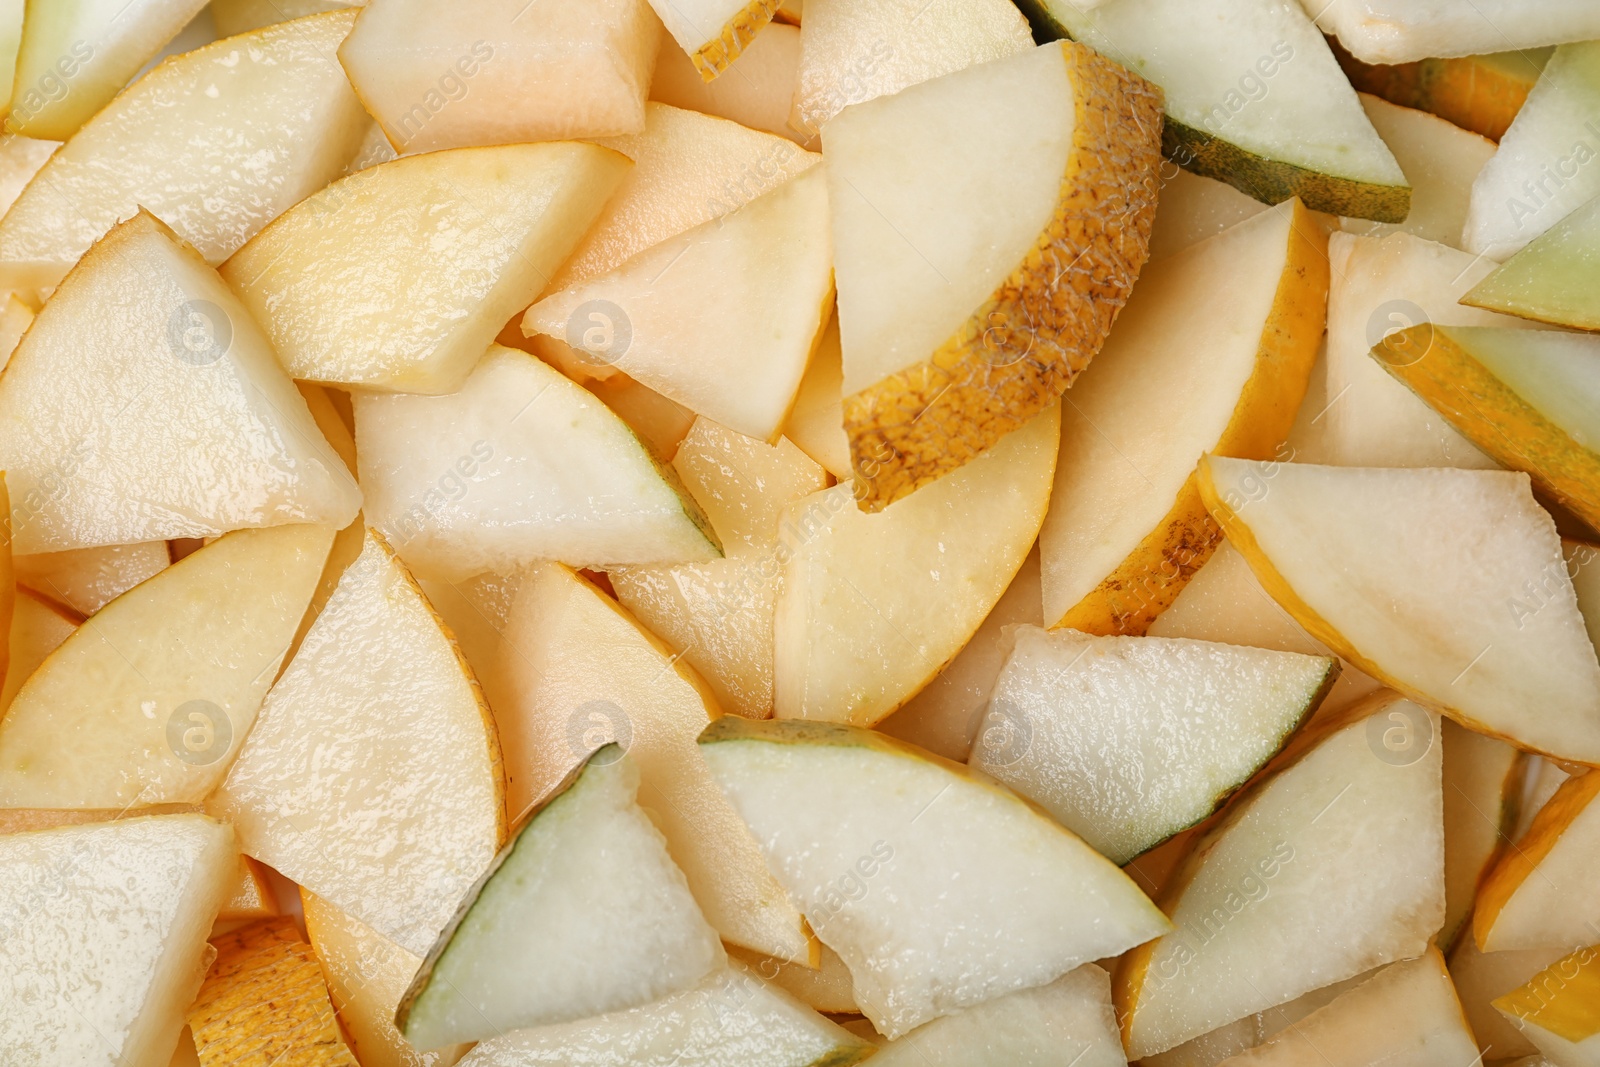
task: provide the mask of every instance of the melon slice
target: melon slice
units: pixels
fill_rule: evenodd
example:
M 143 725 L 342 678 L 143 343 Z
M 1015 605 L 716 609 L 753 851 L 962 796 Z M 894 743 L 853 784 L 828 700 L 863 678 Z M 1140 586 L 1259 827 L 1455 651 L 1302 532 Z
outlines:
M 842 385 L 842 359 L 837 315 L 833 314 L 809 361 L 784 428 L 784 435 L 840 481 L 849 480 L 852 476 L 848 438 L 843 428 Z
M 245 851 L 419 956 L 431 945 L 465 891 L 491 862 L 506 827 L 498 741 L 480 691 L 451 639 L 405 569 L 380 539 L 369 531 L 360 555 L 344 572 L 335 592 L 310 628 L 297 654 L 267 696 L 252 732 L 209 806 L 236 826 Z
M 1014 6 L 1001 0 L 946 0 L 920 7 L 889 0 L 813 0 L 801 26 L 801 55 L 790 120 L 795 128 L 813 137 L 827 121 L 850 105 L 893 94 L 911 86 L 975 65 L 986 63 L 1031 50 L 1034 44 L 1026 21 Z
M 650 89 L 650 99 L 673 106 L 731 120 L 744 126 L 804 143 L 805 139 L 790 122 L 791 106 L 796 87 L 801 53 L 801 32 L 798 27 L 774 23 L 768 26 L 747 45 L 729 76 L 706 83 L 690 58 L 679 48 L 666 44 L 659 53 Z
M 209 960 L 206 939 L 238 869 L 238 855 L 230 829 L 199 814 L 176 814 L 0 836 L 0 911 L 6 925 L 0 947 L 0 1060 L 18 1064 L 71 1064 L 75 1067 L 123 1067 L 127 1064 L 164 1064 L 170 1059 L 184 1025 L 184 1013 L 200 986 Z
M 65 141 L 92 117 L 206 5 L 202 0 L 61 0 L 32 4 L 25 17 L 17 51 L 6 131 L 34 138 Z
M 1565 540 L 1563 546 L 1568 572 L 1572 579 L 1579 606 L 1592 642 L 1600 649 L 1600 546 Z
M 1090 636 L 1076 631 L 1020 627 L 1010 632 L 1015 645 L 997 681 L 969 763 L 1029 798 L 1119 866 L 1206 817 L 1272 757 L 1324 699 L 1339 671 L 1336 659 L 1180 639 Z
M 1058 445 L 1059 409 L 1054 406 L 970 464 L 875 515 L 858 510 L 851 485 L 840 485 L 803 499 L 786 508 L 779 550 L 783 564 L 775 618 L 775 712 L 778 717 L 819 719 L 871 726 L 901 706 L 942 670 L 979 628 L 1026 559 L 1044 516 Z
M 1367 63 L 1399 64 L 1436 56 L 1468 56 L 1482 52 L 1532 49 L 1569 41 L 1586 41 L 1600 36 L 1600 13 L 1584 0 L 1477 0 L 1465 6 L 1437 3 L 1432 0 L 1300 0 L 1324 30 L 1335 35 L 1358 58 Z
M 1354 88 L 1361 92 L 1373 94 L 1399 106 L 1427 111 L 1461 128 L 1498 142 L 1520 109 L 1554 48 L 1544 48 L 1452 57 L 1430 57 L 1403 64 L 1367 64 L 1352 56 L 1336 38 L 1329 38 L 1331 48 Z
M 846 961 L 861 1010 L 881 1034 L 894 1039 L 927 1022 L 1011 992 L 1049 982 L 1087 961 L 1118 953 L 1165 930 L 1163 918 L 1129 879 L 1088 846 L 1003 788 L 920 750 L 867 730 L 833 724 L 780 721 L 758 722 L 724 716 L 709 727 L 699 742 L 713 773 L 760 843 L 775 874 L 795 898 L 820 938 Z
M 832 270 L 827 189 L 821 169 L 808 171 L 732 212 L 655 245 L 608 274 L 543 298 L 523 317 L 522 330 L 562 339 L 576 358 L 609 365 L 671 399 L 746 436 L 770 442 L 778 437 L 795 397 L 810 354 L 832 308 Z
M 1503 737 L 1522 747 L 1569 759 L 1600 760 L 1600 664 L 1584 627 L 1552 521 L 1532 499 L 1527 476 L 1510 472 L 1347 468 L 1249 462 L 1208 457 L 1202 464 L 1201 489 L 1208 506 L 1269 592 L 1312 634 L 1369 674 L 1471 727 Z
M 56 650 L 75 630 L 82 619 L 23 586 L 18 586 L 14 599 L 9 638 L 9 654 L 3 687 L 0 691 L 0 716 L 11 705 L 18 691 L 50 654 Z
M 234 529 L 306 522 L 343 526 L 355 516 L 361 498 L 355 482 L 319 432 L 303 401 L 249 314 L 210 268 L 158 221 L 142 211 L 102 240 L 57 290 L 10 361 L 0 382 L 0 464 L 7 472 L 16 552 L 27 554 L 182 537 L 214 536 Z
M 369 121 L 333 54 L 353 22 L 354 12 L 335 12 L 266 28 L 214 43 L 168 61 L 115 98 L 54 154 L 0 222 L 0 287 L 54 286 L 101 235 L 142 207 L 166 221 L 210 263 L 220 263 L 281 212 L 337 177 L 355 150 Z
M 1474 732 L 1447 720 L 1442 727 L 1446 898 L 1446 918 L 1435 941 L 1446 951 L 1463 935 L 1481 885 L 1506 847 L 1513 842 L 1520 812 L 1523 787 L 1529 759 L 1506 742 Z
M 471 887 L 454 919 L 439 937 L 400 1004 L 396 1022 L 409 1042 L 423 1049 L 489 1038 L 509 1030 L 566 1022 L 633 1007 L 691 988 L 725 962 L 723 950 L 697 907 L 681 871 L 671 861 L 663 839 L 635 798 L 641 777 L 633 760 L 613 745 L 605 745 L 573 771 L 570 780 L 524 822 L 481 879 Z
M 574 1022 L 519 1031 L 481 1042 L 463 1063 L 463 1067 L 556 1067 L 580 1063 L 588 1067 L 634 1067 L 641 1064 L 676 1064 L 700 1067 L 849 1067 L 872 1055 L 873 1046 L 819 1015 L 738 965 L 716 971 L 694 988 L 639 1007 Z
M 388 0 L 365 9 L 338 53 L 353 87 L 397 150 L 411 153 L 470 146 L 581 139 L 639 132 L 644 126 L 643 106 L 661 37 L 660 24 L 645 0 L 602 0 L 598 3 L 510 5 L 493 0 L 459 0 L 446 6 L 423 0 Z
M 1082 46 L 1059 42 L 952 74 L 855 107 L 828 124 L 825 136 L 843 358 L 844 417 L 862 509 L 875 511 L 965 463 L 1054 402 L 1099 349 L 1143 262 L 1155 203 L 1159 93 L 1147 83 Z
M 15 294 L 6 294 L 3 306 L 0 310 L 0 369 L 4 366 L 14 352 L 22 337 L 31 325 L 35 315 L 34 309 Z
M 1600 330 L 1600 260 L 1593 251 L 1600 239 L 1600 195 L 1559 220 L 1461 297 L 1461 303 L 1522 318 L 1588 330 Z
M 1444 914 L 1444 867 L 1438 717 L 1385 692 L 1329 717 L 1297 740 L 1269 773 L 1236 798 L 1221 821 L 1198 837 L 1188 856 L 1162 892 L 1162 903 L 1177 930 L 1124 956 L 1114 982 L 1124 1041 L 1132 1058 L 1145 1057 L 1325 985 L 1425 951 Z
M 711 81 L 729 69 L 751 42 L 772 21 L 781 0 L 650 0 L 650 4 L 679 48 L 689 56 L 695 68 L 705 81 Z
M 1577 949 L 1588 944 L 1600 922 L 1600 903 L 1588 888 L 1595 881 L 1600 830 L 1600 804 L 1592 803 L 1600 791 L 1600 775 L 1588 773 L 1567 780 L 1534 817 L 1526 833 L 1500 859 L 1481 887 L 1473 917 L 1473 934 L 1480 949 L 1487 952 L 1544 948 Z
M 292 377 L 386 390 L 436 394 L 456 391 L 507 319 L 534 297 L 590 225 L 629 167 L 618 153 L 581 144 L 515 145 L 433 153 L 396 160 L 347 177 L 288 211 L 229 260 L 222 273 L 265 329 Z
M 703 516 L 672 473 L 622 421 L 591 394 L 533 356 L 493 345 L 458 392 L 444 396 L 362 394 L 355 398 L 358 454 L 368 521 L 385 534 L 409 564 L 425 574 L 454 581 L 490 570 L 506 572 L 540 559 L 558 559 L 576 566 L 705 560 L 721 555 Z
M 1566 954 L 1564 949 L 1545 949 L 1484 953 L 1479 950 L 1469 931 L 1460 939 L 1449 957 L 1449 968 L 1467 1019 L 1482 1049 L 1494 1057 L 1519 1056 L 1538 1052 L 1523 1031 L 1512 1024 L 1493 1005 L 1493 1001 L 1523 985 L 1536 974 Z
M 618 372 L 603 379 L 584 381 L 584 386 L 614 412 L 663 460 L 674 456 L 681 442 L 691 429 L 697 417 L 692 411 Z M 520 327 L 514 324 L 508 327 L 520 334 Z
M 1221 531 L 1207 515 L 1196 487 L 1195 465 L 1208 452 L 1262 460 L 1280 453 L 1311 375 L 1324 323 L 1328 281 L 1325 230 L 1297 201 L 1264 213 L 1145 270 L 1096 365 L 1098 370 L 1063 398 L 1062 441 L 1051 505 L 1040 538 L 1046 622 L 1089 632 L 1140 634 L 1172 601 L 1221 540 Z
M 1161 173 L 1162 183 L 1150 241 L 1149 259 L 1151 264 L 1214 236 L 1266 210 L 1268 206 L 1223 182 L 1191 173 L 1167 162 Z
M 215 28 L 219 36 L 231 36 L 304 16 L 364 6 L 369 0 L 211 0 L 210 11 Z
M 231 932 L 239 927 L 258 920 L 277 916 L 282 912 L 265 866 L 246 856 L 240 856 L 240 871 L 228 900 L 219 912 L 212 931 L 213 937 Z
M 1496 999 L 1492 1004 L 1558 1067 L 1593 1067 L 1600 1062 L 1600 1021 L 1596 1007 L 1600 1002 L 1600 950 L 1587 946 L 1552 964 L 1534 977 L 1526 984 Z
M 820 942 L 816 968 L 760 955 L 730 947 L 730 956 L 744 963 L 764 980 L 779 988 L 819 1012 L 834 1014 L 859 1014 L 849 970 L 837 954 Z
M 1299 196 L 1311 209 L 1387 222 L 1404 221 L 1411 197 L 1405 173 L 1372 126 L 1316 27 L 1293 3 L 1260 4 L 1249 0 L 1121 0 L 1085 11 L 1074 0 L 1026 0 L 1046 32 L 1079 40 L 1160 86 L 1165 94 L 1164 154 L 1188 170 L 1226 182 L 1269 204 Z
M 1517 116 L 1501 140 L 1499 150 L 1480 173 L 1473 186 L 1470 209 L 1462 237 L 1465 250 L 1497 260 L 1507 259 L 1600 192 L 1600 169 L 1587 166 L 1600 151 L 1600 129 L 1593 117 L 1600 106 L 1600 42 L 1587 41 L 1557 48 Z M 1600 36 L 1600 15 L 1594 15 L 1594 32 L 1583 37 Z
M 1461 242 L 1474 179 L 1496 151 L 1493 141 L 1459 128 L 1442 118 L 1362 93 L 1360 97 L 1364 112 L 1400 164 L 1412 189 L 1409 214 L 1401 221 L 1377 222 L 1353 218 L 1341 219 L 1342 231 L 1377 237 L 1403 230 L 1425 239 L 1455 247 Z
M 164 570 L 171 563 L 166 541 L 157 540 L 132 544 L 103 546 L 17 556 L 13 561 L 17 580 L 48 596 L 83 616 L 92 615 L 111 600 Z

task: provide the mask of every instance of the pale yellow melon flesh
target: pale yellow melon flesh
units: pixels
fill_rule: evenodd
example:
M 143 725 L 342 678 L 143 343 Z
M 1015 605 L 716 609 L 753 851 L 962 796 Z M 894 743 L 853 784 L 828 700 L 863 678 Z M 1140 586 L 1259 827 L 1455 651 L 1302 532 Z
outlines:
M 801 31 L 793 25 L 771 24 L 744 48 L 736 65 L 729 68 L 726 76 L 707 83 L 683 50 L 667 42 L 659 52 L 650 89 L 650 99 L 665 104 L 728 119 L 750 128 L 804 143 L 807 138 L 790 123 L 791 106 L 796 87 L 801 51 Z
M 0 803 L 16 807 L 95 808 L 202 801 L 221 780 L 249 732 L 263 698 L 278 672 L 325 561 L 333 532 L 325 527 L 300 525 L 241 531 L 223 537 L 102 609 L 45 659 L 16 694 L 0 727 Z
M 1435 941 L 1447 951 L 1459 936 L 1470 936 L 1465 930 L 1480 886 L 1505 848 L 1510 847 L 1520 812 L 1527 757 L 1506 742 L 1471 731 L 1451 721 L 1445 721 L 1442 733 L 1445 846 L 1446 918 Z
M 354 7 L 364 7 L 368 0 L 212 0 L 210 7 L 213 22 L 219 37 L 231 36 L 296 18 Z
M 1481 1048 L 1492 1056 L 1520 1056 L 1538 1051 L 1520 1029 L 1512 1025 L 1492 1004 L 1494 1000 L 1516 989 L 1566 953 L 1561 948 L 1481 953 L 1469 931 L 1457 943 L 1449 958 L 1449 968 L 1466 1016 Z
M 832 315 L 809 361 L 784 428 L 784 435 L 837 479 L 843 481 L 852 478 L 849 442 L 843 426 L 841 351 L 837 315 Z
M 0 286 L 23 287 L 53 286 L 104 232 L 142 207 L 166 221 L 211 264 L 226 259 L 275 216 L 338 176 L 358 145 L 368 121 L 333 54 L 354 20 L 354 13 L 336 12 L 267 28 L 211 44 L 167 62 L 117 97 L 76 133 L 35 177 L 0 223 Z
M 1167 162 L 1162 165 L 1161 176 L 1162 182 L 1149 245 L 1149 262 L 1153 263 L 1218 234 L 1268 209 L 1267 205 L 1221 181 L 1196 175 Z
M 72 634 L 82 620 L 23 586 L 19 586 L 14 597 L 9 639 L 9 658 L 6 668 L 4 688 L 0 690 L 0 713 L 9 708 L 18 691 L 50 654 Z
M 111 600 L 164 570 L 171 562 L 167 542 L 158 540 L 124 545 L 110 545 L 13 557 L 14 568 L 18 580 L 84 616 L 92 615 Z
M 1588 888 L 1595 881 L 1600 830 L 1600 805 L 1593 802 L 1600 793 L 1600 777 L 1591 772 L 1567 780 L 1535 815 L 1526 833 L 1500 857 L 1480 888 L 1473 916 L 1473 935 L 1479 948 L 1488 953 L 1541 948 L 1578 949 L 1592 942 L 1594 928 L 1600 923 L 1600 906 Z
M 782 989 L 818 1012 L 834 1014 L 859 1014 L 849 971 L 836 952 L 821 944 L 816 968 L 755 954 L 735 948 L 730 948 L 730 956 L 741 961 L 764 980 Z
M 741 55 L 744 48 L 771 22 L 781 0 L 649 0 L 675 42 L 691 59 L 695 68 L 707 82 L 726 72 Z
M 3 308 L 0 308 L 0 369 L 7 362 L 35 317 L 34 309 L 12 292 L 6 295 Z

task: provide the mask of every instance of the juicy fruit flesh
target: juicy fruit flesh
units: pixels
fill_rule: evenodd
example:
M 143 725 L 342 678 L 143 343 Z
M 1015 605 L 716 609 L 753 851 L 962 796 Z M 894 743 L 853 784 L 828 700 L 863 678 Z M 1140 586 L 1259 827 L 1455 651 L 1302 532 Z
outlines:
M 1600 227 L 1600 196 L 1569 214 L 1475 286 L 1462 300 L 1470 305 L 1536 320 L 1588 330 L 1600 329 L 1600 302 L 1595 297 L 1600 288 L 1600 257 L 1594 252 Z
M 1309 14 L 1314 14 L 1325 31 L 1337 34 L 1343 44 L 1367 63 L 1399 64 L 1436 56 L 1453 57 L 1539 47 L 1563 41 L 1582 41 L 1600 36 L 1600 13 L 1586 0 L 1480 0 L 1465 6 L 1418 0 L 1300 0 Z
M 1499 861 L 1480 889 L 1473 918 L 1473 934 L 1480 948 L 1488 952 L 1551 947 L 1571 950 L 1590 942 L 1594 925 L 1600 921 L 1600 909 L 1581 887 L 1592 881 L 1596 839 L 1600 837 L 1600 805 L 1593 802 L 1600 793 L 1600 780 L 1590 781 L 1587 774 L 1567 780 L 1533 819 L 1529 829 Z
M 1524 985 L 1495 1000 L 1494 1006 L 1508 1016 L 1537 1026 L 1568 1042 L 1586 1042 L 1600 1032 L 1600 1019 L 1596 1013 L 1596 1004 L 1600 1002 L 1600 958 L 1593 946 L 1586 946 L 1555 962 Z

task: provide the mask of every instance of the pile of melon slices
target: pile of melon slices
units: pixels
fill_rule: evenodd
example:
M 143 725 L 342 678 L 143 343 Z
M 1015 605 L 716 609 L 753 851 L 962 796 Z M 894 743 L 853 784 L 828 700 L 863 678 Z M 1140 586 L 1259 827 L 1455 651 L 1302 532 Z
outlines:
M 1420 1067 L 1600 1064 L 1600 420 L 1600 264 L 1600 4 L 1593 0 L 169 0 L 165 0 L 0 0 L 0 671 L 0 1065 L 24 1067 Z

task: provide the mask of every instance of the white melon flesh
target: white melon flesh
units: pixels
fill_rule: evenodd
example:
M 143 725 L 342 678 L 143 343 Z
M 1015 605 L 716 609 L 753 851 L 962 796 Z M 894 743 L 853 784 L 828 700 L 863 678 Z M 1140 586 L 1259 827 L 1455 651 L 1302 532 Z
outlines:
M 0 692 L 0 716 L 8 708 L 22 686 L 46 658 L 72 634 L 81 620 L 54 603 L 19 585 L 14 598 L 8 645 L 9 652 L 3 688 Z
M 381 530 L 409 564 L 425 574 L 456 580 L 492 570 L 506 572 L 539 559 L 558 559 L 576 566 L 707 560 L 720 555 L 699 511 L 670 472 L 616 415 L 595 397 L 535 357 L 494 345 L 458 392 L 444 396 L 362 394 L 355 398 L 358 454 L 368 521 Z
M 1534 817 L 1527 832 L 1499 860 L 1479 891 L 1473 918 L 1473 934 L 1479 947 L 1489 953 L 1542 948 L 1577 949 L 1593 943 L 1595 930 L 1600 928 L 1600 903 L 1589 889 L 1596 879 L 1600 853 L 1600 803 L 1593 802 L 1600 793 L 1600 779 L 1587 774 L 1568 779 Z
M 818 935 L 850 968 L 857 1002 L 879 1032 L 894 1039 L 939 1016 L 951 1014 L 1007 993 L 1049 982 L 1085 962 L 1115 954 L 1162 932 L 1166 923 L 1133 883 L 1089 847 L 1009 792 L 956 766 L 869 731 L 831 724 L 788 722 L 755 723 L 730 717 L 715 722 L 700 740 L 713 774 L 755 833 L 775 874 L 799 904 Z
M 1522 1030 L 1514 1026 L 1491 1003 L 1516 989 L 1546 967 L 1566 955 L 1560 948 L 1482 953 L 1469 932 L 1459 940 L 1449 957 L 1449 969 L 1466 1017 L 1481 1047 L 1493 1057 L 1526 1055 L 1538 1051 Z
M 736 65 L 724 76 L 707 83 L 683 50 L 666 43 L 659 54 L 650 88 L 651 99 L 669 105 L 728 119 L 747 127 L 802 142 L 806 139 L 791 123 L 791 106 L 797 82 L 801 51 L 801 32 L 798 27 L 774 23 L 763 29 L 743 50 Z
M 674 469 L 707 514 L 724 547 L 726 559 L 672 566 L 612 568 L 606 573 L 619 600 L 653 632 L 660 636 L 706 679 L 724 709 L 753 718 L 768 718 L 773 712 L 773 618 L 777 597 L 779 521 L 783 507 L 826 486 L 825 472 L 785 438 L 774 447 L 742 436 L 702 417 L 684 439 L 674 460 Z
M 1150 241 L 1150 264 L 1214 236 L 1266 210 L 1267 205 L 1221 181 L 1196 175 L 1167 162 L 1161 174 L 1163 180 Z
M 842 388 L 842 360 L 837 314 L 831 317 L 808 364 L 784 428 L 784 435 L 840 481 L 847 481 L 853 476 L 848 439 L 843 427 Z
M 839 485 L 797 502 L 786 509 L 780 551 L 786 552 L 775 618 L 775 706 L 778 717 L 818 719 L 872 725 L 905 703 L 950 661 L 978 629 L 1025 560 L 1042 521 L 1055 464 L 1060 408 L 1052 407 L 975 460 L 874 515 L 858 510 L 851 485 Z
M 835 1014 L 859 1014 L 849 970 L 835 952 L 819 941 L 816 968 L 730 948 L 730 956 L 747 964 L 759 976 L 819 1012 Z
M 9 108 L 12 97 L 16 61 L 21 41 L 26 5 L 25 0 L 5 0 L 0 6 L 0 108 Z
M 1077 969 L 1050 984 L 1007 994 L 956 1014 L 936 1019 L 882 1047 L 872 1060 L 879 1067 L 1122 1067 L 1126 1065 L 1113 1011 L 1107 974 L 1093 965 Z
M 1519 751 L 1504 741 L 1474 732 L 1448 720 L 1443 725 L 1443 763 L 1446 900 L 1446 921 L 1435 941 L 1447 950 L 1462 933 L 1471 915 L 1478 889 L 1496 857 L 1512 841 L 1528 762 Z
M 1338 673 L 1335 659 L 1187 640 L 1139 637 L 1096 637 L 1074 631 L 1023 627 L 1012 630 L 1014 648 L 998 680 L 969 762 L 1035 802 L 1119 866 L 1181 830 L 1204 819 L 1272 757 L 1321 702 Z
M 920 8 L 886 0 L 812 0 L 802 21 L 799 75 L 791 119 L 796 128 L 814 135 L 831 118 L 850 105 L 897 93 L 908 87 L 966 68 L 1030 50 L 1034 44 L 1026 21 L 1013 6 L 1000 0 L 945 0 Z
M 492 1037 L 510 1030 L 566 1022 L 633 1007 L 691 988 L 724 963 L 723 949 L 700 912 L 682 874 L 669 857 L 665 841 L 636 800 L 640 773 L 632 760 L 615 747 L 605 746 L 576 772 L 573 780 L 530 817 L 463 901 L 459 912 L 437 941 L 402 1001 L 396 1020 L 408 1041 L 422 1049 Z
M 355 7 L 364 7 L 368 0 L 213 0 L 209 6 L 215 29 L 220 37 L 231 36 L 296 18 Z
M 220 41 L 168 61 L 115 98 L 51 158 L 0 222 L 0 286 L 22 287 L 54 286 L 101 235 L 142 207 L 164 220 L 214 265 L 228 257 L 274 217 L 341 174 L 369 122 L 333 53 L 351 26 L 355 13 L 333 12 Z
M 1270 593 L 1319 639 L 1375 677 L 1471 726 L 1563 759 L 1600 760 L 1600 664 L 1582 621 L 1552 520 L 1533 500 L 1527 475 L 1488 470 L 1340 468 L 1208 458 L 1201 470 L 1206 502 Z
M 1374 64 L 1401 64 L 1436 56 L 1451 57 L 1529 49 L 1570 41 L 1582 41 L 1600 37 L 1600 14 L 1588 0 L 1474 0 L 1469 4 L 1440 3 L 1435 0 L 1300 0 L 1326 32 L 1337 35 L 1341 44 L 1361 61 Z
M 518 145 L 454 150 L 401 159 L 353 174 L 296 206 L 250 242 L 223 267 L 223 274 L 266 330 L 290 374 L 295 378 L 414 393 L 449 393 L 458 388 L 509 317 L 535 296 L 599 213 L 604 201 L 630 168 L 619 154 L 587 144 Z
M 8 132 L 41 139 L 66 140 L 106 103 L 206 5 L 202 0 L 55 0 L 31 5 L 23 24 L 6 127 Z
M 1380 238 L 1335 234 L 1329 240 L 1332 281 L 1328 308 L 1327 408 L 1320 420 L 1325 453 L 1319 461 L 1342 466 L 1491 468 L 1496 464 L 1372 358 L 1369 351 L 1388 333 L 1429 321 L 1443 326 L 1517 325 L 1519 320 L 1460 306 L 1458 299 L 1494 267 L 1490 262 L 1404 232 Z
M 1376 237 L 1403 230 L 1427 240 L 1459 248 L 1474 180 L 1497 149 L 1494 142 L 1430 113 L 1401 106 L 1362 92 L 1360 99 L 1367 117 L 1396 158 L 1412 188 L 1410 210 L 1403 222 L 1380 223 L 1356 218 L 1341 219 L 1342 231 Z
M 463 1067 L 636 1067 L 674 1064 L 681 1067 L 848 1067 L 869 1057 L 873 1046 L 817 1014 L 738 964 L 715 972 L 693 989 L 638 1007 L 575 1022 L 518 1031 L 481 1042 L 463 1062 Z
M 1166 610 L 1150 625 L 1148 636 L 1195 639 L 1312 655 L 1331 655 L 1330 650 L 1312 636 L 1264 590 L 1243 555 L 1225 540 Z M 1323 706 L 1330 711 L 1344 706 L 1376 689 L 1380 683 L 1346 661 L 1341 661 L 1341 671 Z
M 1349 709 L 1300 742 L 1292 755 L 1238 798 L 1220 823 L 1202 835 L 1163 893 L 1163 906 L 1177 930 L 1123 960 L 1116 983 L 1124 1039 L 1132 1058 L 1158 1053 L 1220 1026 L 1381 964 L 1422 954 L 1444 917 L 1444 869 L 1438 717 L 1388 694 Z M 1386 731 L 1399 729 L 1401 744 L 1391 748 Z
M 643 777 L 641 802 L 654 813 L 672 854 L 712 924 L 724 939 L 762 953 L 813 964 L 811 941 L 798 910 L 766 868 L 757 844 L 714 782 L 694 741 L 720 711 L 701 679 L 606 595 L 566 567 L 547 563 L 527 570 L 508 607 L 494 669 L 497 724 L 505 755 L 511 812 L 514 818 L 556 789 L 598 744 L 615 739 L 628 751 Z
M 1315 223 L 1296 202 L 1259 215 L 1144 270 L 1089 376 L 1063 399 L 1061 449 L 1051 503 L 1040 537 L 1046 624 L 1139 632 L 1142 620 L 1159 611 L 1184 576 L 1203 564 L 1219 534 L 1205 518 L 1193 484 L 1196 463 L 1209 451 L 1265 458 L 1280 448 L 1306 387 L 1321 331 L 1326 278 L 1319 242 L 1301 235 Z
M 357 94 L 398 150 L 410 153 L 469 146 L 582 139 L 638 132 L 644 125 L 643 105 L 661 37 L 660 24 L 644 0 L 600 0 L 590 3 L 510 5 L 494 0 L 457 0 L 445 6 L 427 0 L 388 0 L 364 10 L 338 54 Z
M 210 806 L 237 827 L 245 851 L 417 955 L 423 954 L 452 913 L 461 894 L 488 867 L 506 826 L 498 744 L 480 692 L 451 639 L 405 569 L 370 531 L 360 555 L 344 572 L 337 589 L 311 627 L 296 655 L 267 696 L 252 732 Z
M 1473 185 L 1470 209 L 1463 235 L 1463 248 L 1499 261 L 1510 257 L 1600 192 L 1600 169 L 1587 165 L 1600 156 L 1600 124 L 1593 118 L 1600 107 L 1600 41 L 1558 47 L 1501 140 L 1497 153 L 1484 167 Z M 1600 34 L 1600 17 L 1596 18 L 1595 35 Z
M 831 309 L 832 265 L 827 188 L 821 170 L 811 170 L 736 210 L 645 250 L 611 273 L 541 299 L 523 318 L 522 331 L 560 338 L 582 359 L 611 366 L 677 402 L 740 433 L 769 442 L 776 438 L 792 405 L 812 349 Z
M 6 211 L 16 201 L 32 178 L 60 146 L 58 142 L 34 139 L 10 134 L 0 135 L 0 206 Z M 0 95 L 5 94 L 4 82 L 0 82 Z
M 305 404 L 246 311 L 207 266 L 155 219 L 142 212 L 107 236 L 58 289 L 8 364 L 0 388 L 0 452 L 7 474 L 16 551 L 23 554 L 178 537 L 214 536 L 232 529 L 298 522 L 348 523 L 360 499 L 354 481 L 318 432 Z M 117 345 L 102 343 L 109 330 Z
M 31 587 L 84 616 L 92 615 L 111 600 L 165 569 L 170 563 L 169 549 L 165 540 L 130 544 L 98 546 L 89 548 L 15 556 L 13 562 L 17 581 Z
M 332 541 L 332 528 L 300 525 L 235 532 L 196 552 L 94 615 L 44 661 L 18 692 L 0 726 L 0 805 L 13 807 L 97 808 L 201 801 L 217 786 L 248 734 L 315 589 Z
M 238 870 L 238 855 L 230 829 L 200 815 L 182 813 L 0 836 L 0 1001 L 0 1060 L 17 1064 L 71 1064 L 75 1067 L 119 1067 L 168 1063 L 184 1026 L 184 1012 L 199 988 L 209 961 L 206 940 Z
M 1478 1050 L 1440 953 L 1434 948 L 1417 959 L 1392 964 L 1258 1047 L 1225 1061 L 1222 1067 L 1295 1067 L 1310 1063 L 1343 1067 L 1472 1067 L 1479 1062 Z

